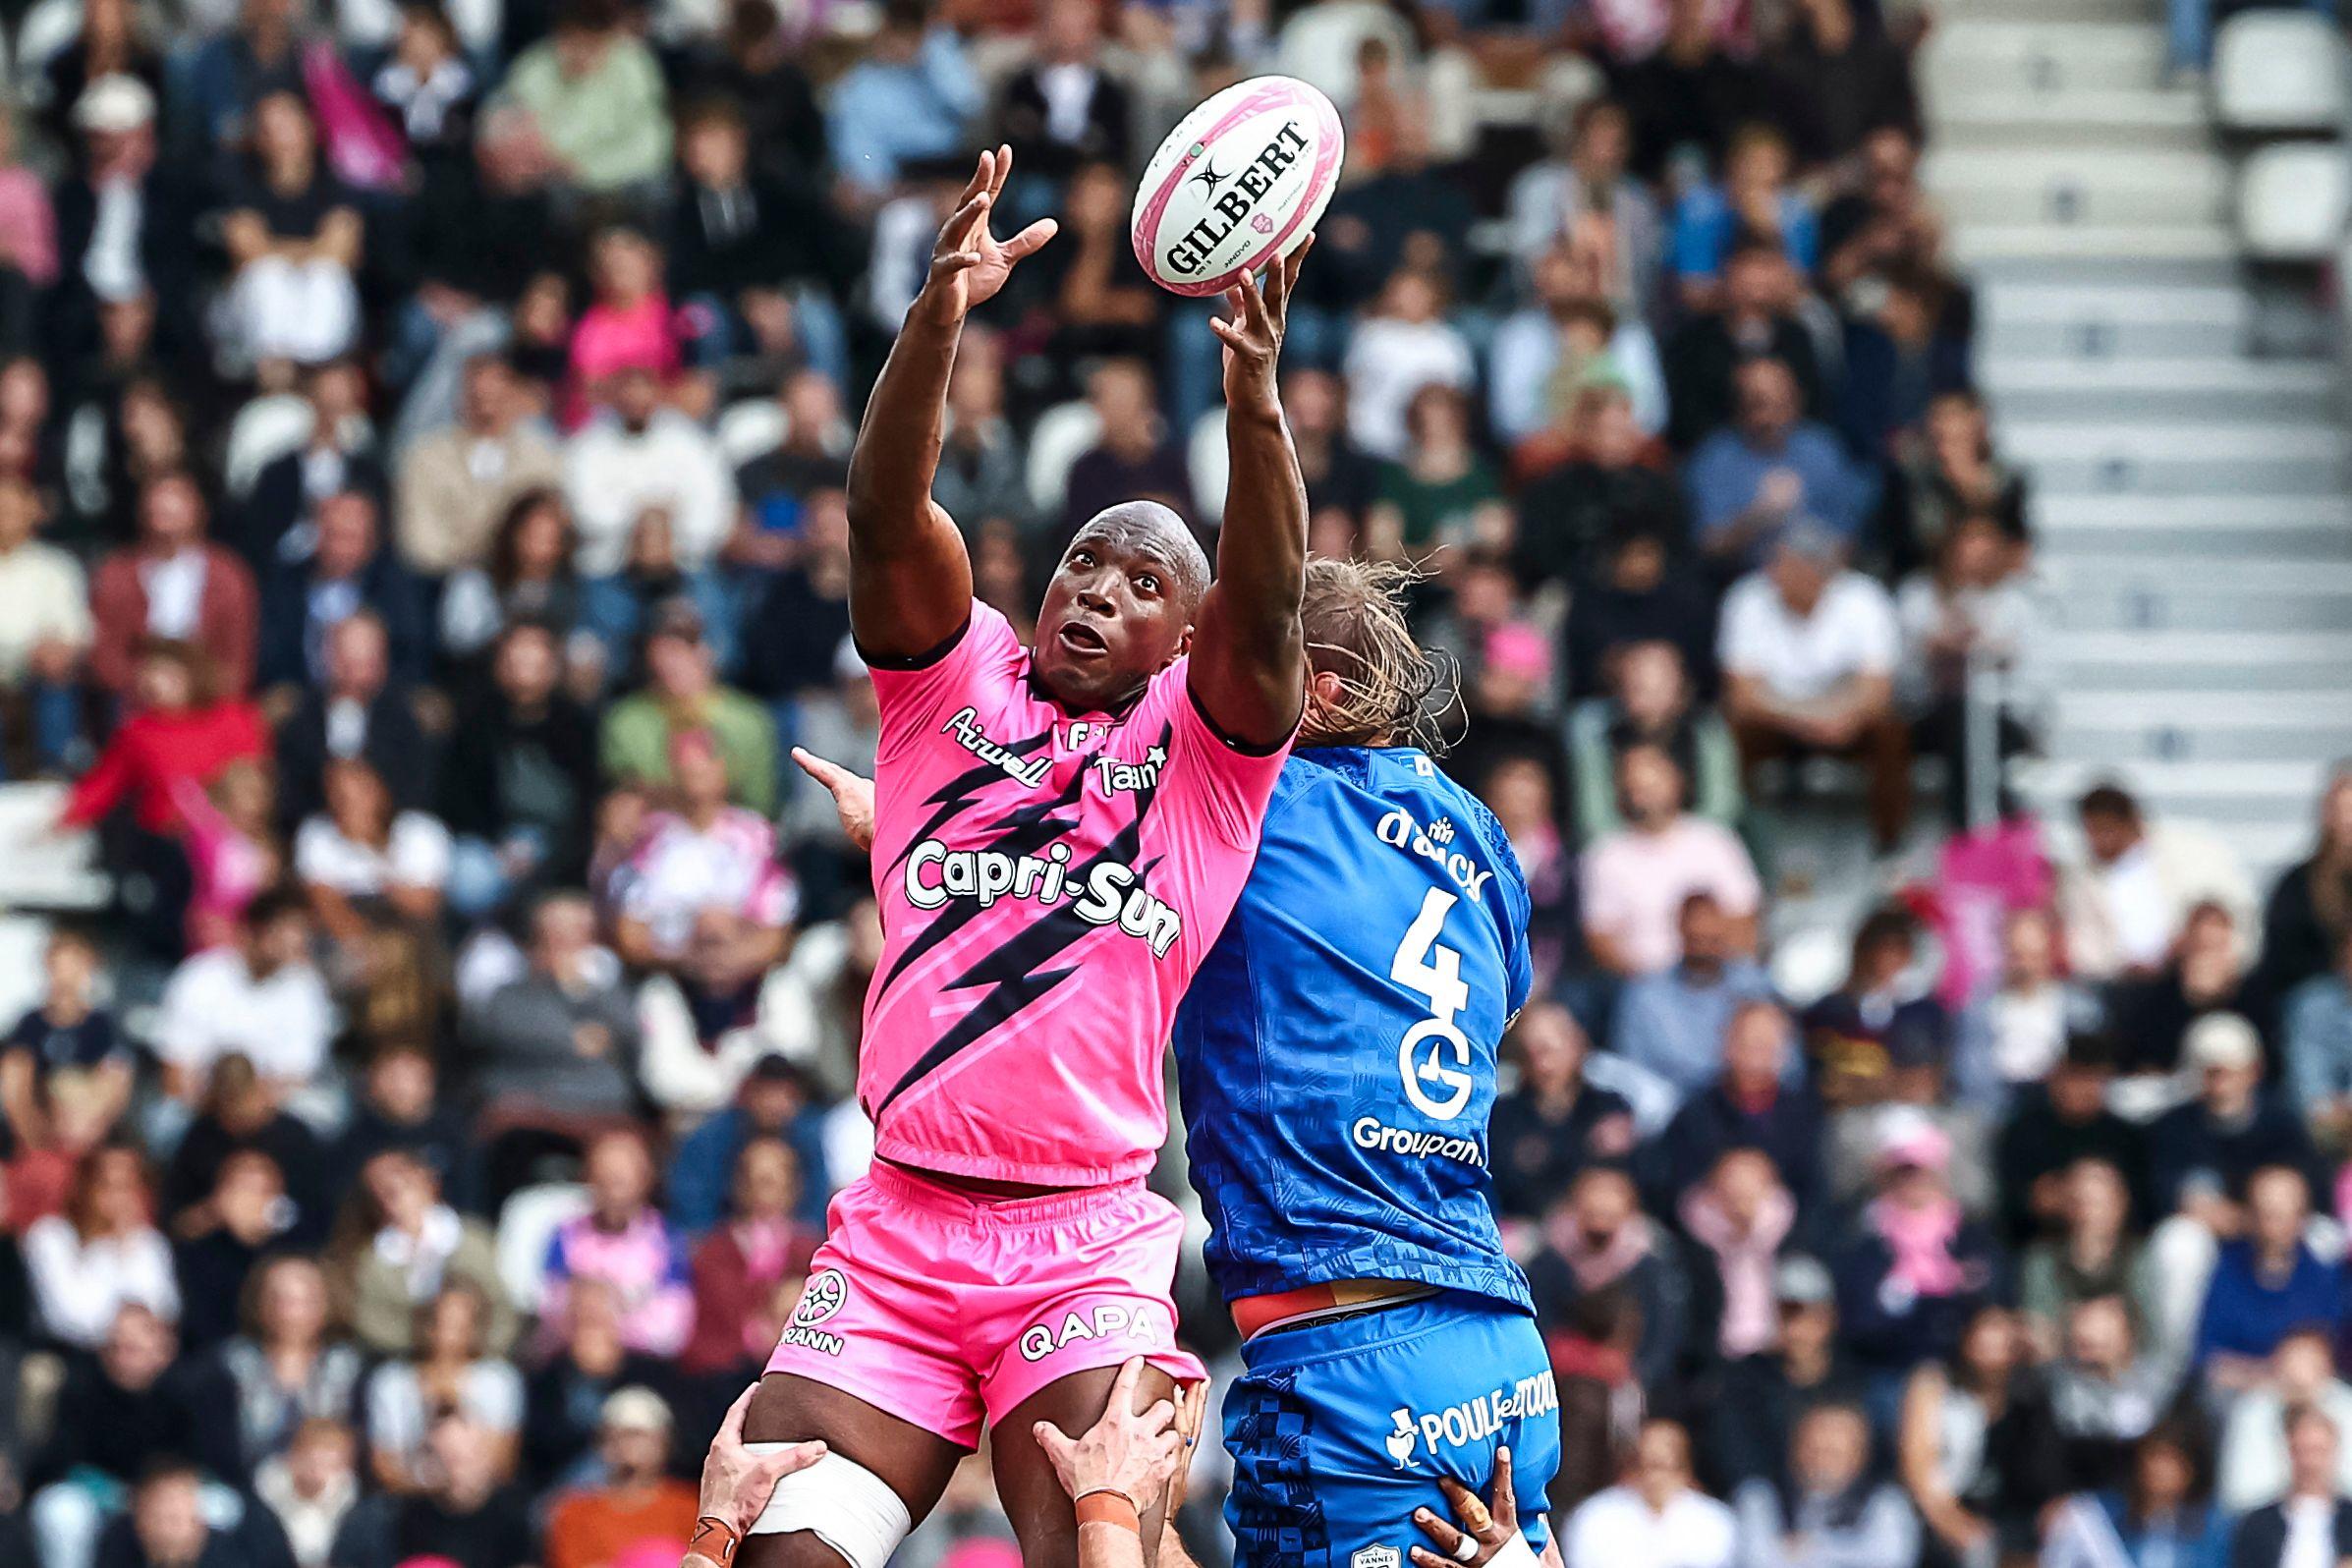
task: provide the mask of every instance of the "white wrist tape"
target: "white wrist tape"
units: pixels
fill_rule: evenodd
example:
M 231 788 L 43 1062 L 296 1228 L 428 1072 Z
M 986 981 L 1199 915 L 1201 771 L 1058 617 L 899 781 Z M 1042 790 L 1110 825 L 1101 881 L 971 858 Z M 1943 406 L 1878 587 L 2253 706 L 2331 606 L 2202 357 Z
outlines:
M 854 1568 L 884 1568 L 913 1526 L 908 1506 L 885 1482 L 865 1467 L 830 1451 L 811 1466 L 782 1479 L 749 1534 L 756 1536 L 811 1532 Z M 791 1445 L 778 1442 L 752 1442 L 745 1445 L 752 1452 L 768 1454 Z

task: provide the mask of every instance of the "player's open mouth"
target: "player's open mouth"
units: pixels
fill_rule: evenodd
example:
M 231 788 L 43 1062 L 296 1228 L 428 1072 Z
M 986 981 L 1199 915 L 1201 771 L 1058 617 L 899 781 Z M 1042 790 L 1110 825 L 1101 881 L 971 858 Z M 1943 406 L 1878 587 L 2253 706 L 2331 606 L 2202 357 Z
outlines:
M 1099 632 L 1082 622 L 1072 621 L 1063 624 L 1056 633 L 1056 640 L 1065 651 L 1074 656 L 1091 658 L 1107 654 L 1107 644 Z

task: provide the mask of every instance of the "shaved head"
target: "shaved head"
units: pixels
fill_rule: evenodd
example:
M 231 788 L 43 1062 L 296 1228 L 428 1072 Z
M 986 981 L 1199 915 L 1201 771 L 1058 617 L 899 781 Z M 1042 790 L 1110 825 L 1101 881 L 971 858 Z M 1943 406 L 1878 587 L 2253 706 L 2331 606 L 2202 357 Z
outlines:
M 1211 580 L 1211 563 L 1187 523 L 1169 507 L 1150 500 L 1133 500 L 1107 507 L 1084 524 L 1072 540 L 1116 546 L 1122 551 L 1156 557 L 1174 579 L 1174 597 L 1187 621 L 1197 609 Z

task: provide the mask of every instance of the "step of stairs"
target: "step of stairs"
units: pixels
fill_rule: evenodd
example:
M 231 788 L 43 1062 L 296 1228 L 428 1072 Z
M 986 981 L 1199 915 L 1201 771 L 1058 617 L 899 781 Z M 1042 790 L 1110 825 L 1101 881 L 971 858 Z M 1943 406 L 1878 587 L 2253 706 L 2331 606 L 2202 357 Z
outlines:
M 2162 35 L 2142 24 L 2107 21 L 2085 22 L 1982 20 L 1982 7 L 1938 22 L 1914 58 L 1923 91 L 1932 108 L 1979 93 L 2021 92 L 2051 95 L 2073 92 L 2160 86 L 2166 63 Z

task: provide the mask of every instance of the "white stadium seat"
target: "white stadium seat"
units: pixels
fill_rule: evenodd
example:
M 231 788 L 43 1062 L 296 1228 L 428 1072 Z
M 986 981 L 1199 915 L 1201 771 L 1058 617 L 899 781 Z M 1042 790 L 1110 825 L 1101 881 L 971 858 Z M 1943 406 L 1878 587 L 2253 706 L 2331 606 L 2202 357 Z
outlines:
M 1212 530 L 1220 525 L 1229 483 L 1229 456 L 1225 439 L 1225 414 L 1221 404 L 1204 413 L 1195 423 L 1188 438 L 1186 455 L 1188 477 L 1198 515 L 1193 521 L 1201 528 Z
M 1075 462 L 1099 440 L 1101 429 L 1100 417 L 1090 403 L 1074 400 L 1048 409 L 1039 417 L 1031 436 L 1025 476 L 1033 502 L 1045 519 L 1057 518 L 1066 498 L 1069 473 Z
M 2352 156 L 2341 142 L 2284 142 L 2258 148 L 2247 157 L 2239 173 L 2237 219 L 2243 249 L 2250 258 L 2268 261 L 2317 262 L 2333 258 L 2344 236 L 2348 209 L 2352 209 Z
M 314 420 L 308 401 L 291 392 L 255 398 L 239 411 L 229 433 L 224 461 L 224 476 L 230 497 L 241 499 L 250 492 L 261 469 L 277 458 L 298 448 L 308 438 Z
M 559 1227 L 588 1210 L 590 1200 L 586 1186 L 570 1183 L 545 1183 L 519 1190 L 509 1197 L 499 1214 L 495 1243 L 496 1262 L 499 1278 L 514 1305 L 523 1313 L 535 1313 L 542 1294 L 547 1248 Z
M 789 419 L 781 405 L 771 398 L 739 402 L 725 409 L 716 420 L 715 439 L 730 466 L 738 468 L 780 447 L 789 431 Z
M 2346 81 L 2343 46 L 2335 23 L 2315 13 L 2297 10 L 2258 10 L 2240 13 L 2223 23 L 2216 35 L 2212 81 L 2215 120 L 2225 130 L 2258 135 L 2338 132 L 2352 106 Z

